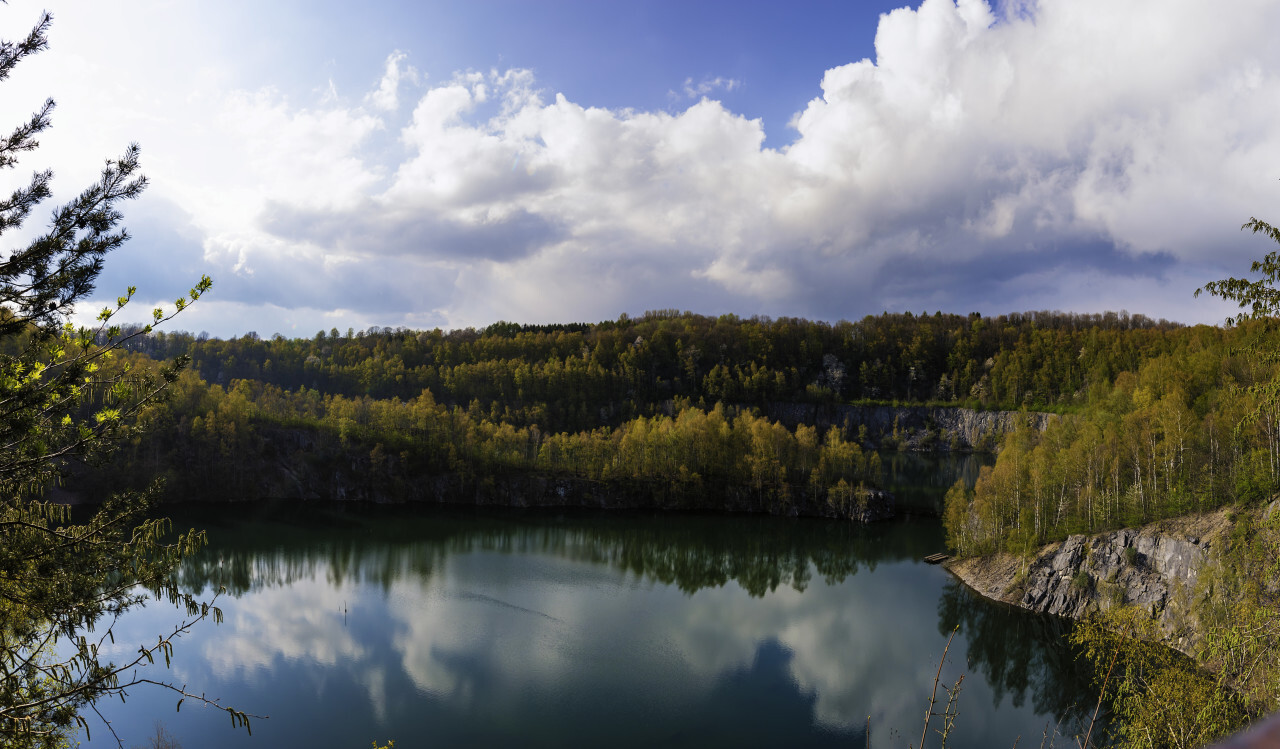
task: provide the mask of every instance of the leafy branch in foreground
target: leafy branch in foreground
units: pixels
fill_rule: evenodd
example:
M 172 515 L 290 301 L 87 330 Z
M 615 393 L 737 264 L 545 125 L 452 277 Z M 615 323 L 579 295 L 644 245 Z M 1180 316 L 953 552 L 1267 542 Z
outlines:
M 1071 642 L 1082 649 L 1099 674 L 1103 674 L 1100 701 L 1104 698 L 1110 705 L 1114 717 L 1113 746 L 1129 747 L 1189 749 L 1204 746 L 1243 727 L 1249 715 L 1239 696 L 1199 667 L 1189 658 L 1167 647 L 1158 637 L 1157 625 L 1142 607 L 1122 607 L 1081 621 L 1073 631 Z
M 1280 251 L 1271 251 L 1261 260 L 1252 261 L 1250 269 L 1251 273 L 1261 273 L 1263 277 L 1254 281 L 1233 277 L 1210 282 L 1193 292 L 1196 298 L 1205 292 L 1237 304 L 1238 308 L 1245 311 L 1227 318 L 1227 324 L 1239 324 L 1251 319 L 1275 318 L 1280 315 L 1280 290 L 1276 287 L 1280 279 Z M 1264 221 L 1252 217 L 1240 228 L 1255 234 L 1263 234 L 1280 244 L 1280 229 Z
M 144 516 L 154 501 L 155 490 L 111 497 L 77 525 L 69 508 L 43 499 L 72 462 L 103 460 L 118 441 L 136 429 L 135 419 L 143 409 L 162 398 L 187 362 L 181 358 L 151 374 L 111 361 L 131 337 L 146 334 L 151 325 L 126 336 L 110 321 L 134 296 L 134 288 L 99 315 L 95 329 L 77 329 L 70 321 L 76 304 L 91 295 L 106 254 L 128 240 L 117 205 L 139 195 L 147 184 L 139 171 L 139 148 L 131 144 L 120 159 L 108 160 L 97 181 L 52 214 L 49 229 L 24 246 L 0 255 L 0 743 L 7 747 L 64 746 L 75 728 L 89 729 L 85 716 L 100 699 L 142 684 L 157 685 L 228 711 L 234 725 L 248 726 L 249 715 L 137 670 L 162 656 L 168 664 L 174 640 L 204 619 L 221 617 L 216 607 L 178 589 L 173 573 L 182 560 L 204 545 L 204 535 L 191 531 L 168 542 L 169 522 Z M 187 613 L 183 621 L 120 665 L 106 657 L 118 617 L 150 598 L 171 602 Z M 34 208 L 51 195 L 52 171 L 44 170 L 0 202 L 0 233 L 19 228 Z M 7 136 L 0 136 L 0 169 L 15 167 L 19 155 L 37 149 L 37 136 L 49 126 L 54 103 L 50 99 Z M 0 82 L 24 58 L 44 49 L 52 17 L 45 12 L 21 42 L 0 41 Z M 153 310 L 152 325 L 164 323 L 210 289 L 206 276 L 169 312 Z

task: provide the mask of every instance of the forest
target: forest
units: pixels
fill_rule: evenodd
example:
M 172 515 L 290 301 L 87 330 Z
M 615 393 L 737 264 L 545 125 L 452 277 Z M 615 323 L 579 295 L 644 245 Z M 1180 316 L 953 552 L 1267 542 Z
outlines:
M 1005 550 L 1024 550 L 1077 533 L 1139 525 L 1154 520 L 1231 505 L 1251 506 L 1272 497 L 1280 479 L 1280 409 L 1265 387 L 1277 376 L 1276 362 L 1266 352 L 1276 349 L 1277 335 L 1272 323 L 1258 320 L 1229 328 L 1189 328 L 1169 337 L 1171 346 L 1108 379 L 1093 382 L 1073 413 L 1050 422 L 1043 432 L 1023 427 L 1005 437 L 995 466 L 984 471 L 971 491 L 957 485 L 948 496 L 946 520 L 951 546 L 966 554 Z
M 833 324 L 796 319 L 708 317 L 671 310 L 593 324 L 526 326 L 500 322 L 481 330 L 318 332 L 312 339 L 261 338 L 253 334 L 225 340 L 162 331 L 130 338 L 114 367 L 142 372 L 176 356 L 190 356 L 191 365 L 170 389 L 169 398 L 148 410 L 139 433 L 106 465 L 78 473 L 70 487 L 98 493 L 122 486 L 141 487 L 160 477 L 170 498 L 252 498 L 280 490 L 262 483 L 264 461 L 286 462 L 290 473 L 361 475 L 369 497 L 405 499 L 422 476 L 450 475 L 465 484 L 511 474 L 574 477 L 595 482 L 638 483 L 686 499 L 737 486 L 758 496 L 757 507 L 786 513 L 799 501 L 855 513 L 879 482 L 879 458 L 872 448 L 892 444 L 894 435 L 802 424 L 784 425 L 766 415 L 778 403 L 897 405 L 922 404 L 1071 413 L 1087 408 L 1099 391 L 1148 361 L 1184 350 L 1192 339 L 1216 349 L 1229 345 L 1218 328 L 1189 328 L 1128 314 L 1081 315 L 1041 312 L 1001 316 L 888 314 Z
M 887 314 L 833 324 L 796 319 L 710 317 L 667 310 L 598 323 L 533 326 L 499 322 L 482 329 L 323 331 L 310 338 L 242 336 L 225 340 L 179 332 L 134 335 L 112 368 L 147 373 L 163 361 L 187 355 L 191 362 L 163 401 L 146 411 L 141 428 L 110 464 L 79 473 L 70 483 L 87 491 L 143 485 L 162 477 L 170 497 L 259 496 L 261 464 L 274 456 L 319 473 L 344 464 L 378 485 L 371 496 L 402 499 L 416 477 L 447 474 L 475 481 L 494 475 L 531 474 L 659 485 L 679 495 L 703 495 L 710 487 L 747 486 L 781 509 L 801 497 L 846 506 L 880 483 L 877 447 L 896 445 L 893 435 L 773 421 L 767 414 L 776 403 L 889 405 L 934 404 L 974 409 L 1057 413 L 1004 436 L 996 463 L 972 487 L 956 486 L 949 495 L 945 519 L 951 547 L 964 554 L 1031 548 L 1073 533 L 1099 531 L 1269 497 L 1280 480 L 1280 405 L 1257 390 L 1275 377 L 1277 332 L 1265 319 L 1228 327 L 1184 326 L 1123 313 L 1094 315 L 1036 312 L 1000 316 Z
M 1038 312 L 997 316 L 889 313 L 833 324 L 790 318 L 707 316 L 663 310 L 601 323 L 530 326 L 500 321 L 483 329 L 415 331 L 373 327 L 366 331 L 319 331 L 312 339 L 261 338 L 253 333 L 226 340 L 163 331 L 131 340 L 128 348 L 161 361 L 188 354 L 203 381 L 225 387 L 242 380 L 349 397 L 413 399 L 426 390 L 448 406 L 479 404 L 494 417 L 517 426 L 536 424 L 549 431 L 587 430 L 649 413 L 655 404 L 680 397 L 695 401 L 761 405 L 772 401 L 847 402 L 948 402 L 979 408 L 1062 410 L 1080 402 L 1089 385 L 1107 380 L 1171 349 L 1180 326 L 1125 313 L 1090 315 Z

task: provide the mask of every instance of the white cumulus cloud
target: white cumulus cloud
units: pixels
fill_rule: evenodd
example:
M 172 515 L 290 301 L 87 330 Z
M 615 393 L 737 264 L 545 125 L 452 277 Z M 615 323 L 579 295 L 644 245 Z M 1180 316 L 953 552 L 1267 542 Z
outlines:
M 1143 310 L 1146 299 L 1184 320 L 1217 320 L 1221 307 L 1188 296 L 1198 283 L 1244 270 L 1248 260 L 1272 249 L 1235 229 L 1252 214 L 1266 219 L 1280 197 L 1280 48 L 1268 38 L 1280 19 L 1276 0 L 1236 0 L 1214 5 L 1183 0 L 1046 0 L 989 4 L 980 0 L 928 0 L 881 16 L 872 58 L 813 72 L 821 93 L 793 117 L 794 141 L 784 148 L 766 148 L 763 127 L 711 97 L 742 85 L 726 78 L 687 78 L 683 94 L 696 100 L 678 112 L 603 109 L 542 88 L 533 72 L 519 69 L 462 72 L 426 85 L 403 51 L 389 53 L 376 86 L 353 100 L 334 94 L 310 102 L 267 88 L 240 90 L 207 70 L 189 89 L 164 89 L 164 118 L 148 121 L 149 102 L 123 97 L 112 110 L 156 154 L 153 188 L 200 239 L 218 299 L 242 309 L 218 313 L 224 320 L 287 309 L 324 328 L 334 322 L 321 311 L 343 309 L 348 324 L 469 325 L 505 318 L 532 321 L 600 319 L 656 307 L 851 318 L 888 309 L 1003 312 L 1023 307 Z M 135 241 L 147 247 L 146 223 L 134 227 Z M 197 309 L 186 325 L 207 328 Z M 417 80 L 412 106 L 401 100 Z
M 419 71 L 411 65 L 404 64 L 409 55 L 398 50 L 388 56 L 385 65 L 384 73 L 376 90 L 372 91 L 366 95 L 365 102 L 375 109 L 385 111 L 394 111 L 399 105 L 399 94 L 402 80 L 412 83 L 418 83 L 420 79 Z

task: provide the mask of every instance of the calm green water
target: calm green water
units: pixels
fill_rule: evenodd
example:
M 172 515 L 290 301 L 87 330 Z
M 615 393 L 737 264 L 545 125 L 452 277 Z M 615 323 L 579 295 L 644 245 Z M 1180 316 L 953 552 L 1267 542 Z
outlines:
M 938 454 L 889 451 L 880 451 L 883 479 L 894 494 L 899 514 L 942 516 L 944 494 L 959 480 L 964 480 L 971 489 L 982 466 L 994 464 L 994 457 L 987 455 L 942 453 Z
M 942 677 L 948 684 L 964 673 L 954 747 L 1037 745 L 1046 726 L 1072 732 L 1071 707 L 1091 701 L 1063 639 L 1063 623 L 982 601 L 922 557 L 943 547 L 938 520 L 924 516 L 866 527 L 826 520 L 731 516 L 476 511 L 438 508 L 226 505 L 171 512 L 178 524 L 209 529 L 210 553 L 184 570 L 184 583 L 207 594 L 224 585 L 224 624 L 203 626 L 179 643 L 170 677 L 269 718 L 254 722 L 252 738 L 220 712 L 183 704 L 154 689 L 139 689 L 126 704 L 103 705 L 126 746 L 143 745 L 157 718 L 186 747 L 369 747 L 372 740 L 396 739 L 397 747 L 582 746 L 864 746 L 868 715 L 874 747 L 900 747 L 920 741 L 921 719 L 948 633 L 960 626 Z M 153 604 L 116 625 L 121 657 L 174 621 L 172 609 Z M 90 746 L 115 746 L 107 731 L 95 722 Z

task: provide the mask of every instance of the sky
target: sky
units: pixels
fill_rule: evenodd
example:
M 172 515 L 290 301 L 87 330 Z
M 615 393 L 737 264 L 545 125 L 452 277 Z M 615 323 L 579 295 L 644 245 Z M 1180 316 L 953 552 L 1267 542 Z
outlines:
M 1208 281 L 1247 273 L 1250 261 L 1278 248 L 1239 229 L 1251 216 L 1280 223 L 1280 47 L 1269 38 L 1280 25 L 1280 0 L 925 0 L 919 3 L 725 0 L 470 0 L 463 2 L 259 0 L 12 0 L 0 7 L 0 38 L 18 39 L 46 8 L 54 14 L 49 49 L 25 61 L 0 88 L 0 131 L 12 128 L 50 96 L 59 104 L 40 148 L 0 175 L 0 190 L 10 191 L 39 169 L 54 169 L 55 202 L 73 197 L 131 142 L 139 142 L 150 187 L 122 210 L 132 239 L 108 258 L 94 297 L 78 308 L 83 320 L 132 285 L 139 289 L 126 317 L 140 321 L 208 274 L 214 289 L 169 326 L 224 337 L 248 333 L 308 337 L 330 328 L 483 326 L 499 320 L 536 323 L 606 320 L 654 309 L 851 321 L 882 312 L 1126 311 L 1188 323 L 1220 323 L 1232 308 L 1193 291 Z M 48 210 L 0 238 L 0 252 L 10 252 L 47 226 Z

